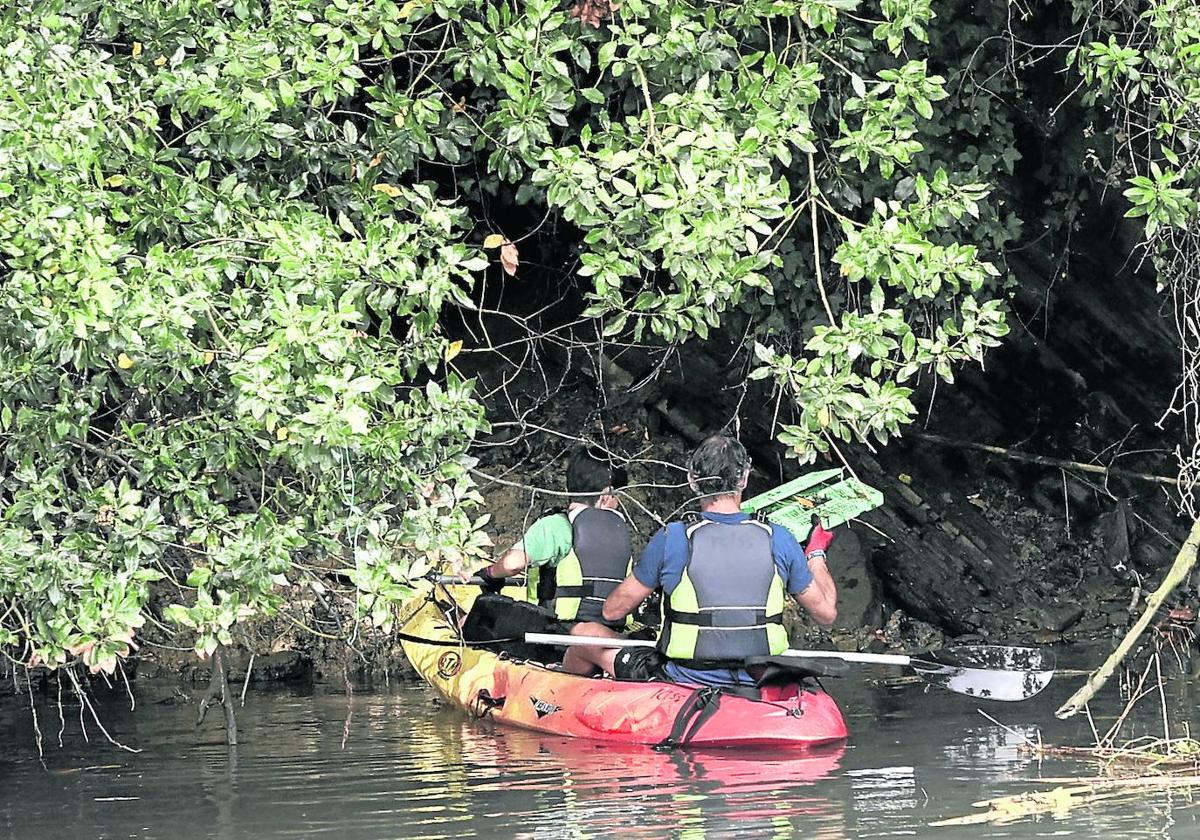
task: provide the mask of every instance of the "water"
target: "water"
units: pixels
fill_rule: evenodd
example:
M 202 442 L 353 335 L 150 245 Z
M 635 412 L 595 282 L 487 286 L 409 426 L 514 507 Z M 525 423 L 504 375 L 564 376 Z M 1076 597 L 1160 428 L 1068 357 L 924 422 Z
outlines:
M 0 838 L 183 840 L 253 838 L 336 838 L 340 840 L 481 837 L 807 837 L 1200 837 L 1196 805 L 1186 793 L 1163 791 L 1116 799 L 1061 815 L 1007 825 L 931 828 L 930 822 L 971 813 L 976 800 L 1055 787 L 1042 779 L 1094 775 L 1095 765 L 1070 759 L 1038 763 L 1019 749 L 1024 737 L 1042 736 L 1055 743 L 1089 743 L 1087 721 L 1056 722 L 1051 713 L 1078 681 L 1055 682 L 1039 699 L 1023 704 L 988 704 L 985 710 L 1012 728 L 1009 732 L 979 715 L 980 701 L 916 687 L 884 688 L 845 678 L 831 686 L 847 715 L 853 739 L 844 747 L 801 756 L 723 753 L 661 754 L 639 748 L 618 749 L 508 729 L 470 719 L 416 684 L 346 696 L 326 690 L 252 692 L 240 712 L 240 746 L 230 755 L 217 713 L 196 730 L 196 705 L 154 705 L 170 688 L 151 686 L 140 688 L 136 714 L 112 697 L 101 712 L 112 735 L 143 750 L 135 755 L 115 750 L 89 725 L 90 745 L 82 737 L 77 708 L 69 708 L 62 748 L 57 745 L 59 723 L 54 705 L 40 705 L 46 769 L 40 766 L 26 708 L 11 698 L 0 701 Z M 1159 726 L 1150 707 L 1141 725 Z

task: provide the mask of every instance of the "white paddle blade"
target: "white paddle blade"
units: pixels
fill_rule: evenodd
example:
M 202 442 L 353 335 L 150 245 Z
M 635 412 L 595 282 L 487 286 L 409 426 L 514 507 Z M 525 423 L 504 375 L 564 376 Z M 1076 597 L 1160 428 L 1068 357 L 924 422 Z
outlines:
M 1012 702 L 1029 699 L 1044 689 L 1052 679 L 1056 665 L 1054 654 L 1043 648 L 980 645 L 976 646 L 954 646 L 914 656 L 911 667 L 927 681 L 958 693 L 983 699 Z
M 925 681 L 963 695 L 998 701 L 1015 702 L 1026 700 L 1036 695 L 1046 687 L 1054 676 L 1054 671 L 1009 671 L 987 670 L 963 667 L 959 668 L 930 662 L 914 661 L 911 666 Z

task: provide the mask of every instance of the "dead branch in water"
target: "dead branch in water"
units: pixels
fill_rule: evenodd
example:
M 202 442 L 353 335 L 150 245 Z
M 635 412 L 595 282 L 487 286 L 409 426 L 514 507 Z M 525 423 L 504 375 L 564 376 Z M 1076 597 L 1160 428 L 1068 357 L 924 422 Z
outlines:
M 1093 759 L 1105 764 L 1107 769 L 1113 770 L 1118 768 L 1135 771 L 1138 775 L 1158 771 L 1177 773 L 1185 771 L 1192 773 L 1200 772 L 1200 742 L 1187 738 L 1169 739 L 1145 739 L 1133 742 L 1120 747 L 1080 747 L 1047 745 L 1022 745 L 1017 749 L 1038 759 L 1053 757 Z
M 1166 775 L 1120 779 L 1083 780 L 1084 784 L 1058 787 L 1047 791 L 1039 791 L 978 801 L 972 805 L 988 810 L 959 817 L 931 822 L 930 826 L 1005 825 L 1027 818 L 1046 815 L 1064 818 L 1075 808 L 1092 805 L 1115 798 L 1136 796 L 1148 789 L 1189 789 L 1200 786 L 1200 776 L 1193 775 L 1181 776 Z
M 212 655 L 212 667 L 209 686 L 206 695 L 200 702 L 198 718 L 196 724 L 197 728 L 203 723 L 209 707 L 214 701 L 219 699 L 224 711 L 227 742 L 230 747 L 237 747 L 237 734 L 235 714 L 232 694 L 229 690 L 225 649 L 219 645 Z
M 1058 718 L 1063 719 L 1078 713 L 1107 681 L 1131 650 L 1161 605 L 1174 589 L 1189 575 L 1197 560 L 1197 551 L 1200 546 L 1200 520 L 1196 520 L 1193 525 L 1171 568 L 1158 588 L 1148 599 L 1143 613 L 1115 650 L 1102 665 L 1075 694 L 1070 697 L 1055 713 Z

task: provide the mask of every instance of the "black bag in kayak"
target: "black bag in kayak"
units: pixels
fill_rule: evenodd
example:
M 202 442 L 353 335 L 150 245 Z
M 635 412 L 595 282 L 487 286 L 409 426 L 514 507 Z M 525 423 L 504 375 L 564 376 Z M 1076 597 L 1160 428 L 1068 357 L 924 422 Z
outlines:
M 461 628 L 463 640 L 473 645 L 502 652 L 512 658 L 548 663 L 561 661 L 561 650 L 552 646 L 529 644 L 524 641 L 525 633 L 567 634 L 575 622 L 562 621 L 551 612 L 534 604 L 518 601 L 504 595 L 484 593 L 476 599 Z

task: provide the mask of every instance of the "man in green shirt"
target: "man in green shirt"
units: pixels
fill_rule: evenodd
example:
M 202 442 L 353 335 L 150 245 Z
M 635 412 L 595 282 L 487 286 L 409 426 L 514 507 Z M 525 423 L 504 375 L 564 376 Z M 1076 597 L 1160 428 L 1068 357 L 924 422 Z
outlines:
M 527 569 L 529 598 L 565 621 L 591 621 L 603 623 L 614 629 L 625 627 L 625 621 L 606 622 L 601 614 L 604 600 L 628 574 L 631 566 L 632 550 L 629 525 L 620 511 L 615 491 L 627 482 L 625 471 L 585 448 L 579 448 L 571 454 L 567 469 L 566 484 L 569 502 L 565 509 L 541 517 L 529 528 L 520 541 L 493 563 L 477 572 L 486 592 L 500 592 L 505 578 Z

